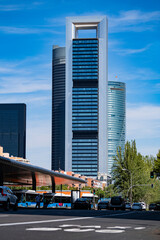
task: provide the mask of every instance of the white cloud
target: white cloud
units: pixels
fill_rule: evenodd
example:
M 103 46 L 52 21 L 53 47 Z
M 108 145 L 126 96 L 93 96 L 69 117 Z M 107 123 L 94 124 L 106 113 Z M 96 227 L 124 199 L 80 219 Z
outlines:
M 12 93 L 27 93 L 31 92 L 51 90 L 51 85 L 48 79 L 40 80 L 35 79 L 37 78 L 33 78 L 30 76 L 27 78 L 22 77 L 14 78 L 16 77 L 11 77 L 1 78 L 1 87 L 0 92 L 1 94 Z
M 17 11 L 27 10 L 34 9 L 36 6 L 41 5 L 44 3 L 42 2 L 33 2 L 30 4 L 31 3 L 25 4 L 6 4 L 0 5 L 0 11 L 6 12 Z
M 116 74 L 118 76 L 118 80 L 121 81 L 125 82 L 130 81 L 136 80 L 140 81 L 147 80 L 159 80 L 160 78 L 160 73 L 156 72 L 151 69 L 147 68 L 140 68 L 130 67 L 129 69 L 122 66 L 119 67 L 117 66 L 116 65 L 114 69 L 112 65 L 109 69 L 109 80 L 111 80 L 115 79 Z
M 21 35 L 30 34 L 39 34 L 46 33 L 59 34 L 63 34 L 62 32 L 53 30 L 50 27 L 46 26 L 38 26 L 37 28 L 35 27 L 31 27 L 33 28 L 29 27 L 29 28 L 23 26 L 21 27 L 5 26 L 0 26 L 0 31 L 5 33 L 8 34 L 23 34 Z
M 32 121 L 29 121 L 27 128 L 27 158 L 30 160 L 32 164 L 41 166 L 42 167 L 50 169 L 51 163 L 51 116 L 49 120 L 45 119 L 46 120 L 40 120 L 41 116 L 37 116 L 37 118 Z
M 143 12 L 138 10 L 131 10 L 129 11 L 121 11 L 119 15 L 117 16 L 109 16 L 109 30 L 111 33 L 118 32 L 131 31 L 135 32 L 139 32 L 153 29 L 153 22 L 155 22 L 160 21 L 160 11 L 147 12 Z
M 126 125 L 127 134 L 126 138 L 127 140 L 131 140 L 135 139 L 136 140 L 138 152 L 139 152 L 143 155 L 151 155 L 156 156 L 159 148 L 160 150 L 160 144 L 159 146 L 160 140 L 160 106 L 158 105 L 140 105 L 142 106 L 134 105 L 129 105 L 126 112 L 127 114 L 126 119 L 127 127 Z
M 1 86 L 0 91 L 1 94 L 22 93 L 28 93 L 40 91 L 51 91 L 51 62 L 47 63 L 51 60 L 41 56 L 37 57 L 39 56 L 31 58 L 25 59 L 21 61 L 13 63 L 0 61 L 1 66 L 0 71 L 1 74 L 0 79 Z
M 160 11 L 157 11 L 145 12 L 138 10 L 132 10 L 128 11 L 120 11 L 118 15 L 107 15 L 108 19 L 109 28 L 108 28 L 110 33 L 123 32 L 127 31 L 137 32 L 148 31 L 153 30 L 155 23 L 156 22 L 160 21 Z M 63 16 L 55 18 L 49 19 L 48 20 L 48 21 L 51 25 L 56 27 L 65 26 L 65 17 L 67 16 Z M 78 15 L 81 16 L 93 16 L 106 15 L 106 13 L 104 12 L 100 12 L 95 11 L 91 12 L 86 12 L 82 14 Z M 75 16 L 78 14 L 72 13 L 71 12 L 70 16 Z
M 145 106 L 140 106 L 128 107 L 126 113 L 127 111 L 127 121 L 126 119 L 127 125 L 127 134 L 128 138 L 142 139 L 149 138 L 159 138 L 160 136 L 160 106 L 148 105 L 143 105 Z
M 151 45 L 152 44 L 148 44 L 146 47 L 138 49 L 117 49 L 115 48 L 111 50 L 114 52 L 116 52 L 120 55 L 124 56 L 134 54 L 145 52 L 147 50 L 148 50 Z

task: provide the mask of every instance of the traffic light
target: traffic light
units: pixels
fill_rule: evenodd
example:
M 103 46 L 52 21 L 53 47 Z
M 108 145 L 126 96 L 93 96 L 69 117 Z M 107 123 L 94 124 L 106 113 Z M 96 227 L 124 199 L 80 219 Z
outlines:
M 151 188 L 153 188 L 153 184 L 151 184 Z
M 91 183 L 91 187 L 94 187 L 94 180 L 92 180 Z
M 152 172 L 154 171 L 150 172 L 150 178 L 154 178 L 154 172 Z
M 95 189 L 93 189 L 93 193 L 95 196 Z

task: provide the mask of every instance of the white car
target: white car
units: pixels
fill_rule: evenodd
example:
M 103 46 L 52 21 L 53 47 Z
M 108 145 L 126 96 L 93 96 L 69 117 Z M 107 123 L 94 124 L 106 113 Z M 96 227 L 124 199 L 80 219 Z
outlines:
M 142 210 L 145 211 L 146 211 L 146 207 L 147 209 L 145 202 L 140 202 L 142 205 Z
M 142 204 L 140 203 L 133 203 L 132 206 L 131 210 L 137 210 L 142 211 L 143 209 L 142 208 Z
M 0 205 L 3 205 L 4 209 L 7 211 L 9 210 L 10 206 L 13 207 L 14 210 L 17 210 L 18 205 L 18 201 L 16 196 L 13 193 L 10 188 L 9 188 L 5 186 L 0 186 Z

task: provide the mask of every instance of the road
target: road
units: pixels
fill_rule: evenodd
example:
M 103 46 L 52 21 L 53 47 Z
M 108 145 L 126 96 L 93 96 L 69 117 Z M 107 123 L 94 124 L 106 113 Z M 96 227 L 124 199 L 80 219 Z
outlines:
M 119 211 L 111 211 L 79 210 L 50 209 L 20 209 L 16 212 L 12 211 L 6 212 L 2 209 L 0 209 L 0 240 L 48 240 L 52 239 L 61 240 L 95 240 L 100 239 L 119 240 L 126 239 L 133 240 L 137 239 L 142 240 L 160 239 L 160 212 L 141 212 Z

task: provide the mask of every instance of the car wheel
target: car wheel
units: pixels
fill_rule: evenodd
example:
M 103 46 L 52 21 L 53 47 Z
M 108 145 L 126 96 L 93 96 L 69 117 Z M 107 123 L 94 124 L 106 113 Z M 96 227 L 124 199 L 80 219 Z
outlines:
M 10 207 L 10 201 L 8 199 L 7 201 L 4 205 L 4 207 L 5 211 L 9 211 Z

